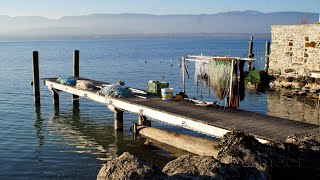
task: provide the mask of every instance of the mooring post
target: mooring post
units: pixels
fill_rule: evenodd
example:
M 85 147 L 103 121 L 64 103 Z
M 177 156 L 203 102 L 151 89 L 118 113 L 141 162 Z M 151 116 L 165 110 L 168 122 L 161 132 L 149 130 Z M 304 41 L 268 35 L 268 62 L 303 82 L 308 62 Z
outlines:
M 248 56 L 249 58 L 253 58 L 254 57 L 253 50 L 253 36 L 251 36 L 250 39 L 249 45 Z M 248 63 L 248 71 L 251 71 L 252 62 L 250 60 Z
M 266 41 L 266 45 L 265 56 L 265 72 L 269 73 L 268 72 L 269 68 L 269 61 L 270 47 L 270 42 L 268 41 Z
M 73 54 L 73 76 L 75 77 L 79 77 L 79 54 L 80 54 L 79 50 L 75 50 Z M 73 102 L 78 102 L 79 100 L 79 96 L 75 95 L 73 95 L 73 99 L 72 97 Z
M 182 70 L 181 68 L 182 72 L 182 76 L 183 86 L 183 93 L 186 94 L 185 85 L 186 87 L 185 82 L 185 70 L 186 72 L 185 66 L 186 68 L 185 63 L 185 57 L 182 57 L 182 62 L 181 66 Z
M 239 72 L 240 76 L 239 85 L 239 97 L 240 101 L 244 100 L 245 94 L 245 85 L 244 80 L 245 76 L 244 69 L 245 61 L 242 61 L 242 59 L 239 63 Z
M 120 109 L 115 109 L 114 116 L 114 126 L 115 130 L 119 131 L 123 130 L 123 111 L 119 110 Z
M 39 56 L 38 51 L 34 51 L 33 54 L 33 70 L 32 68 L 33 72 L 33 85 L 34 101 L 37 104 L 41 103 L 40 102 L 40 93 L 39 76 Z

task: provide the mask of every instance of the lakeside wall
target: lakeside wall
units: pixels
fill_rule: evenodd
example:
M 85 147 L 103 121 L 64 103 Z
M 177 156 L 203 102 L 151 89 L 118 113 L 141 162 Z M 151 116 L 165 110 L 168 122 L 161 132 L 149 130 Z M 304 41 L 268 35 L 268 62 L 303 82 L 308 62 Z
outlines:
M 274 75 L 279 75 L 285 77 L 294 77 L 303 76 L 305 77 L 310 76 L 310 72 L 320 71 L 320 23 L 316 24 L 292 25 L 275 25 L 271 27 L 271 34 L 272 38 L 270 59 L 269 70 L 269 74 Z

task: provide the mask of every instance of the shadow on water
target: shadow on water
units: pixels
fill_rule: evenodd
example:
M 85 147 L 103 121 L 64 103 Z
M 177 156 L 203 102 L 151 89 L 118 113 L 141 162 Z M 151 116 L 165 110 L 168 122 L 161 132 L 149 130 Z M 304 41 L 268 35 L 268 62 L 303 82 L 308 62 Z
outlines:
M 79 153 L 86 153 L 94 155 L 103 162 L 107 161 L 125 152 L 129 152 L 132 154 L 161 168 L 165 166 L 166 163 L 176 158 L 175 153 L 177 152 L 168 152 L 156 146 L 146 145 L 145 143 L 146 139 L 139 136 L 134 136 L 129 130 L 119 131 L 115 131 L 113 125 L 113 121 L 110 117 L 102 120 L 91 118 L 89 114 L 82 113 L 79 103 L 73 103 L 72 112 L 59 110 L 59 108 L 54 108 L 54 114 L 49 120 L 55 128 L 54 130 L 60 135 L 71 142 L 65 142 L 76 146 L 75 147 L 74 152 Z M 131 117 L 130 119 L 131 114 L 127 114 L 125 113 L 124 123 L 132 122 Z M 182 154 L 182 151 L 177 150 L 178 154 Z M 124 128 L 129 127 L 126 123 Z M 126 119 L 126 115 L 130 117 Z

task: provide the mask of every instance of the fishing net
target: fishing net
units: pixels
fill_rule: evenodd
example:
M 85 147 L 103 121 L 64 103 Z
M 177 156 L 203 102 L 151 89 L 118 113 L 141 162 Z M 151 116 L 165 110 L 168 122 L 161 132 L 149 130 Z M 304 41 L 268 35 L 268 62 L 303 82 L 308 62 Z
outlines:
M 219 98 L 221 100 L 223 100 L 228 93 L 229 92 L 230 82 L 231 66 L 231 62 L 225 61 L 210 61 L 209 66 L 209 73 L 210 85 L 213 90 Z
M 56 81 L 57 82 L 58 82 L 65 85 L 76 85 L 76 83 L 77 79 L 72 77 L 67 77 L 59 76 Z
M 222 100 L 229 94 L 230 79 L 231 69 L 231 62 L 227 61 L 220 61 L 212 60 L 208 62 L 202 62 L 197 61 L 195 65 L 195 79 L 197 87 L 202 87 L 207 91 L 213 90 L 219 99 Z
M 96 89 L 96 87 L 91 81 L 85 80 L 77 80 L 76 83 L 76 88 L 82 90 L 91 90 Z
M 197 61 L 196 63 L 195 61 L 195 83 L 197 87 L 197 93 L 199 90 L 199 88 L 203 88 L 208 92 L 210 93 L 209 73 L 209 71 L 208 62 L 201 62 Z
M 104 87 L 99 93 L 100 95 L 104 95 L 106 97 L 125 98 L 131 97 L 131 93 L 128 87 L 125 87 L 121 85 L 110 85 L 112 86 Z

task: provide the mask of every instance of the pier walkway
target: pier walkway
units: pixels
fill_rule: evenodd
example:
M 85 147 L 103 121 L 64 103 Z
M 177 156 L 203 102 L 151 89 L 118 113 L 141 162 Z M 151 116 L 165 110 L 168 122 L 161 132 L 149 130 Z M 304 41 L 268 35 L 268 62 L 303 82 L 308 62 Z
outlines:
M 115 111 L 115 120 L 122 121 L 122 115 L 118 116 L 116 114 L 124 111 L 137 114 L 144 117 L 164 123 L 189 129 L 211 136 L 217 137 L 221 137 L 226 133 L 232 130 L 238 130 L 255 136 L 260 142 L 275 141 L 285 142 L 288 135 L 311 132 L 320 127 L 320 126 L 304 123 L 282 118 L 265 115 L 257 113 L 237 109 L 233 109 L 214 107 L 206 107 L 196 106 L 195 102 L 185 101 L 164 101 L 159 98 L 152 97 L 148 98 L 121 98 L 123 99 L 100 96 L 97 90 L 90 91 L 77 89 L 73 86 L 64 85 L 56 82 L 56 78 L 47 78 L 43 81 L 48 88 L 53 90 L 53 97 L 54 103 L 58 103 L 58 91 L 62 91 L 108 105 L 109 109 Z M 97 86 L 103 86 L 109 84 L 105 82 L 90 80 Z M 119 124 L 115 122 L 115 128 L 120 129 Z M 120 127 L 122 124 L 120 121 Z

